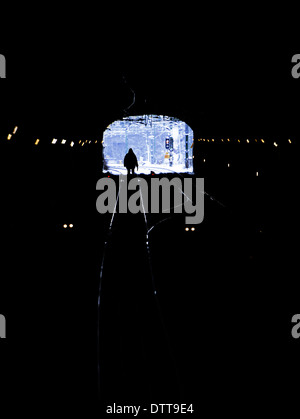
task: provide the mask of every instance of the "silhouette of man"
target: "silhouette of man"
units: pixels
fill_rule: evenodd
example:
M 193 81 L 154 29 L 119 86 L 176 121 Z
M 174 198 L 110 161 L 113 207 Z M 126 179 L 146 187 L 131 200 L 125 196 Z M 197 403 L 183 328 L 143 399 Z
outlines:
M 124 165 L 127 169 L 128 173 L 128 176 L 132 170 L 132 174 L 134 174 L 134 170 L 136 166 L 138 171 L 138 163 L 137 158 L 135 154 L 132 149 L 131 147 L 128 152 L 125 156 L 124 161 Z

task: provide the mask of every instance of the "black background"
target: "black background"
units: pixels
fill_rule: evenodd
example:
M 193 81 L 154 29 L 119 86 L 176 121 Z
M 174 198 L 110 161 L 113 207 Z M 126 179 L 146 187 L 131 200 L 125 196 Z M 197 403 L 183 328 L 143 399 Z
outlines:
M 45 410 L 73 414 L 81 406 L 85 412 L 98 408 L 97 385 L 97 294 L 103 245 L 109 218 L 95 214 L 95 183 L 101 172 L 101 146 L 72 153 L 41 144 L 52 138 L 99 139 L 108 123 L 124 116 L 135 91 L 136 101 L 128 112 L 164 114 L 181 118 L 193 128 L 196 137 L 257 137 L 270 139 L 267 148 L 211 148 L 196 146 L 195 151 L 195 170 L 197 175 L 204 176 L 208 192 L 224 204 L 226 209 L 208 198 L 205 204 L 205 222 L 199 226 L 194 237 L 185 234 L 182 219 L 156 227 L 152 240 L 152 257 L 166 333 L 152 298 L 146 257 L 137 242 L 144 220 L 130 218 L 124 223 L 118 217 L 107 263 L 108 276 L 103 291 L 103 312 L 101 328 L 102 403 L 192 402 L 199 412 L 230 413 L 234 415 L 293 411 L 296 407 L 299 342 L 291 337 L 291 317 L 299 311 L 297 274 L 298 262 L 298 224 L 299 81 L 291 76 L 291 56 L 300 52 L 290 14 L 286 18 L 280 9 L 263 16 L 262 11 L 220 10 L 207 14 L 201 5 L 193 9 L 150 4 L 140 9 L 126 6 L 94 11 L 52 9 L 13 18 L 13 14 L 2 18 L 0 51 L 7 59 L 7 78 L 0 80 L 1 190 L 2 249 L 0 311 L 7 319 L 7 340 L 1 340 L 1 401 L 11 408 L 39 414 Z M 20 127 L 14 144 L 5 140 L 15 125 Z M 217 163 L 206 168 L 200 163 L 204 155 Z M 249 176 L 258 168 L 266 175 L 262 180 Z M 74 230 L 65 232 L 61 227 L 64 222 L 74 222 Z M 228 160 L 235 163 L 232 175 L 224 172 Z M 33 145 L 36 138 L 42 139 L 39 151 Z M 292 150 L 287 148 L 287 138 L 293 138 Z M 280 144 L 278 153 L 272 146 L 274 140 Z M 141 271 L 145 285 L 140 285 Z

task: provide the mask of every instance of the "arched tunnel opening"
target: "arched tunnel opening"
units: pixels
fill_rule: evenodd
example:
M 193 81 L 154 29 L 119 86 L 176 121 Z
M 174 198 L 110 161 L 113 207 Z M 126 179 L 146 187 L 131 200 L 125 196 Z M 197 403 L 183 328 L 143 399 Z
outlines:
M 139 169 L 137 173 L 150 174 L 151 172 L 160 173 L 193 173 L 193 146 L 194 134 L 192 129 L 184 122 L 174 117 L 159 115 L 138 115 L 136 116 L 129 116 L 111 123 L 106 129 L 103 134 L 102 147 L 103 145 L 103 173 L 109 172 L 117 175 L 126 173 L 126 169 L 124 166 L 124 157 L 130 148 L 132 148 L 137 157 Z

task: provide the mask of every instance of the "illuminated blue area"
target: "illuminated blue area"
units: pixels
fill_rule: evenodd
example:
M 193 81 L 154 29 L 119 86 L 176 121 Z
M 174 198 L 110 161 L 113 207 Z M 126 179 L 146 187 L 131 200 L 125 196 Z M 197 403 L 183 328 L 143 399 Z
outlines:
M 168 173 L 172 172 L 181 173 L 193 173 L 193 131 L 185 122 L 173 117 L 153 115 L 144 115 L 140 116 L 130 116 L 114 122 L 107 127 L 103 134 L 103 159 L 104 157 L 103 171 L 115 174 L 124 174 L 128 172 L 123 165 L 125 155 L 131 147 L 138 158 L 139 165 L 138 173 L 148 174 L 152 171 L 156 173 Z

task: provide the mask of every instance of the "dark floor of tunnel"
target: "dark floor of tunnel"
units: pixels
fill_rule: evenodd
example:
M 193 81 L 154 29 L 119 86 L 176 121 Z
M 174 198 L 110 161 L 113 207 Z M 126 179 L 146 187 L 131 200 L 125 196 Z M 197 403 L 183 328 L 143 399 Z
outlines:
M 146 245 L 146 232 L 144 216 L 141 214 L 121 216 L 116 214 L 115 231 L 108 249 L 103 272 L 103 283 L 101 295 L 101 318 L 100 322 L 102 343 L 101 347 L 102 371 L 102 389 L 105 398 L 129 399 L 131 398 L 143 400 L 157 397 L 157 394 L 166 394 L 166 389 L 170 389 L 170 398 L 175 389 L 172 389 L 175 376 L 173 361 L 169 351 L 168 338 L 165 332 L 153 288 Z M 115 356 L 110 356 L 113 349 Z M 105 362 L 109 358 L 111 362 Z
M 155 304 L 145 243 L 145 222 L 143 214 L 121 216 L 117 214 L 114 223 L 114 232 L 109 246 L 103 278 L 102 344 L 101 355 L 103 365 L 102 378 L 102 395 L 105 400 L 177 400 L 181 397 L 195 400 L 204 399 L 208 404 L 216 387 L 227 404 L 226 391 L 233 392 L 246 403 L 251 396 L 245 390 L 258 375 L 264 378 L 256 384 L 258 393 L 262 396 L 266 382 L 275 392 L 279 382 L 274 376 L 273 364 L 278 352 L 267 355 L 272 346 L 265 333 L 265 326 L 270 310 L 279 319 L 276 299 L 284 290 L 280 288 L 274 275 L 279 273 L 285 259 L 279 258 L 277 268 L 270 266 L 275 245 L 272 235 L 266 239 L 255 230 L 245 217 L 237 218 L 208 198 L 210 207 L 208 221 L 197 227 L 194 237 L 188 240 L 182 223 L 173 219 L 157 225 L 149 236 L 151 247 L 152 267 L 157 285 L 160 309 Z M 268 248 L 261 258 L 261 249 L 249 259 L 249 252 L 259 239 L 264 249 Z M 206 388 L 200 397 L 197 389 L 204 384 Z M 234 378 L 231 386 L 226 385 L 227 377 Z M 279 375 L 284 377 L 284 371 L 276 369 Z M 270 329 L 275 333 L 275 324 Z M 262 349 L 257 342 L 259 336 Z M 147 218 L 151 225 L 151 216 Z M 223 397 L 221 388 L 225 388 Z
M 193 232 L 187 232 L 181 218 L 166 216 L 166 220 L 156 225 L 149 234 L 152 264 L 161 310 L 169 339 L 168 343 L 154 297 L 145 242 L 145 222 L 143 214 L 115 214 L 103 272 L 103 291 L 101 303 L 101 347 L 102 401 L 118 402 L 140 400 L 166 403 L 180 401 L 178 386 L 184 403 L 188 401 L 204 405 L 213 405 L 217 393 L 222 408 L 230 409 L 235 402 L 232 395 L 247 403 L 261 399 L 267 403 L 264 388 L 274 395 L 279 393 L 293 366 L 288 358 L 289 349 L 277 342 L 278 336 L 290 328 L 283 321 L 291 297 L 296 308 L 299 287 L 292 268 L 296 266 L 297 251 L 290 249 L 289 238 L 296 233 L 292 221 L 286 217 L 278 222 L 277 215 L 283 208 L 285 216 L 290 211 L 297 212 L 296 197 L 292 199 L 293 209 L 284 208 L 287 198 L 272 212 L 271 202 L 265 212 L 262 225 L 254 212 L 255 201 L 249 209 L 232 190 L 233 204 L 225 208 L 207 196 L 205 203 L 206 212 L 204 222 Z M 32 354 L 25 349 L 22 369 L 23 385 L 31 364 L 38 362 L 45 367 L 33 375 L 38 383 L 44 373 L 49 384 L 56 377 L 61 377 L 54 390 L 63 398 L 67 392 L 71 400 L 76 395 L 91 399 L 97 389 L 96 356 L 90 356 L 96 344 L 96 298 L 100 264 L 105 236 L 111 217 L 109 213 L 99 228 L 90 223 L 95 240 L 77 230 L 57 233 L 57 239 L 46 247 L 42 232 L 36 239 L 35 253 L 27 260 L 23 257 L 22 272 L 12 293 L 21 313 L 31 317 L 31 335 L 35 334 L 42 343 Z M 38 260 L 35 271 L 24 281 L 22 276 L 33 259 Z M 17 246 L 24 249 L 30 236 L 29 229 Z M 147 214 L 148 228 L 159 221 L 159 217 Z M 12 252 L 8 260 L 12 272 L 18 271 Z M 10 231 L 7 235 L 9 248 L 16 246 Z M 26 338 L 25 326 L 19 323 L 20 334 Z M 266 193 L 276 198 L 276 186 Z M 279 243 L 286 243 L 285 249 L 278 251 Z M 242 209 L 238 214 L 230 212 L 232 208 Z M 48 338 L 49 333 L 56 337 L 57 343 Z M 96 246 L 98 252 L 91 257 Z M 255 382 L 255 396 L 252 389 Z

